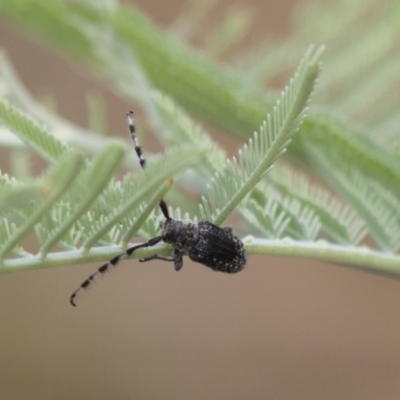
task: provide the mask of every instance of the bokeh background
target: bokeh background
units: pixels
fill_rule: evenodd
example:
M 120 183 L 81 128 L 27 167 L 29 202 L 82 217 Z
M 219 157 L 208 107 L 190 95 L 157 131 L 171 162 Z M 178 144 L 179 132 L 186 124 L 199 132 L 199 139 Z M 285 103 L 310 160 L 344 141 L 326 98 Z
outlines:
M 400 282 L 348 269 L 312 261 L 266 257 L 251 257 L 244 272 L 235 276 L 220 275 L 187 260 L 179 275 L 166 263 L 141 264 L 128 260 L 83 298 L 75 310 L 68 302 L 70 294 L 98 265 L 82 265 L 0 276 L 0 399 L 11 400 L 29 399 L 33 400 L 85 398 L 90 399 L 335 399 L 400 399 Z M 123 116 L 129 105 L 117 98 L 84 70 L 56 55 L 0 18 L 0 46 L 6 50 L 23 82 L 36 97 L 50 92 L 56 100 L 60 114 L 78 124 L 87 126 L 86 93 L 91 90 L 105 97 L 109 135 L 126 135 L 126 128 Z M 290 30 L 290 15 L 297 1 L 249 0 L 245 4 L 252 4 L 256 15 L 254 32 L 259 35 L 285 36 Z M 161 26 L 166 26 L 185 2 L 142 0 L 134 2 Z M 7 170 L 7 155 L 3 150 L 0 154 L 0 168 Z M 214 133 L 227 146 L 222 133 Z

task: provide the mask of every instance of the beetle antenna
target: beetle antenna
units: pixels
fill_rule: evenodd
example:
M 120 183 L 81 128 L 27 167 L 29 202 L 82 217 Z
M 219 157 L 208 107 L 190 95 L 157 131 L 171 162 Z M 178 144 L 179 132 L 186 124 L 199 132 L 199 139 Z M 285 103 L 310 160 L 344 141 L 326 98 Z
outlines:
M 138 157 L 142 169 L 145 169 L 146 165 L 146 159 L 144 158 L 142 150 L 139 144 L 138 139 L 136 134 L 136 130 L 133 117 L 134 113 L 133 111 L 129 111 L 126 113 L 126 117 L 128 125 L 132 140 L 134 144 L 136 153 Z M 160 208 L 164 216 L 168 221 L 170 218 L 168 208 L 166 202 L 162 199 L 161 198 L 159 205 Z

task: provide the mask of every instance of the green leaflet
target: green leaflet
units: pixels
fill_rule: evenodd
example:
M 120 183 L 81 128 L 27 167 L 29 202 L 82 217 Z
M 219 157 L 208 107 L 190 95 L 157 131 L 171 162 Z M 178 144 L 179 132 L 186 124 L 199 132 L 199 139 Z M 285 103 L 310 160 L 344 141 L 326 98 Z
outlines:
M 318 58 L 322 49 L 315 50 L 311 46 L 302 59 L 294 77 L 277 102 L 272 114 L 268 114 L 267 119 L 260 128 L 260 132 L 255 134 L 252 140 L 239 153 L 239 162 L 234 159 L 228 160 L 221 172 L 216 174 L 209 187 L 208 198 L 203 198 L 201 209 L 202 216 L 218 225 L 222 223 L 225 219 L 247 194 L 259 181 L 272 166 L 274 162 L 286 149 L 292 137 L 299 127 L 306 113 L 306 108 L 319 72 L 319 63 Z
M 60 162 L 49 178 L 47 188 L 46 199 L 31 212 L 26 218 L 18 228 L 16 227 L 6 240 L 1 244 L 0 251 L 0 263 L 8 254 L 31 230 L 34 226 L 43 216 L 54 205 L 70 186 L 79 172 L 83 165 L 83 157 L 78 153 L 72 152 Z
M 68 146 L 51 135 L 43 128 L 42 128 L 28 116 L 4 101 L 0 100 L 0 122 L 7 127 L 23 141 L 32 148 L 46 160 L 52 162 L 60 160 L 69 150 Z

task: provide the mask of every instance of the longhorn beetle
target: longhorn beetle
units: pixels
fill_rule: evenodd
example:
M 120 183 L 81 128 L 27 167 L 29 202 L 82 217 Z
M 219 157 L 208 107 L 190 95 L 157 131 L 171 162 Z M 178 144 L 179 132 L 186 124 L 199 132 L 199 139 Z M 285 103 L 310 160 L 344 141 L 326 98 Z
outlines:
M 114 257 L 86 279 L 72 294 L 69 302 L 76 307 L 75 298 L 81 291 L 87 288 L 96 277 L 103 274 L 116 265 L 123 259 L 131 255 L 136 249 L 151 247 L 162 241 L 171 245 L 173 249 L 171 257 L 165 257 L 156 254 L 150 257 L 138 260 L 142 262 L 156 259 L 173 262 L 176 272 L 183 267 L 183 255 L 188 255 L 190 259 L 214 270 L 229 273 L 235 273 L 241 271 L 246 263 L 246 254 L 243 242 L 233 235 L 231 227 L 221 228 L 206 220 L 201 220 L 196 224 L 190 220 L 176 220 L 170 217 L 166 202 L 161 198 L 159 206 L 166 220 L 160 221 L 161 235 L 155 237 L 146 242 L 129 248 L 123 253 Z M 128 110 L 126 117 L 130 132 L 141 167 L 145 169 L 146 161 L 138 142 L 133 121 L 133 112 Z

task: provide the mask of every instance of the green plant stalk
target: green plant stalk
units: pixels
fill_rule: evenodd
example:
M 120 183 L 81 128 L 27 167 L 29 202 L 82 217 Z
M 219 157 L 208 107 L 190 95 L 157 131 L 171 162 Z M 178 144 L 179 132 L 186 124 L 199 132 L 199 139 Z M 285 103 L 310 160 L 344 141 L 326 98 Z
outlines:
M 125 150 L 125 146 L 119 143 L 114 143 L 106 148 L 100 153 L 91 167 L 91 179 L 88 183 L 87 191 L 80 203 L 66 221 L 62 224 L 54 235 L 45 243 L 42 246 L 39 253 L 42 260 L 44 260 L 49 252 L 56 244 L 68 231 L 81 215 L 86 212 L 107 184 L 115 171 L 121 163 L 124 157 Z
M 289 238 L 274 240 L 265 240 L 248 237 L 244 239 L 247 255 L 260 255 L 316 259 L 330 263 L 333 263 L 360 270 L 385 275 L 392 278 L 400 278 L 400 256 L 380 252 L 364 247 L 342 246 L 328 243 L 322 240 L 315 242 L 296 241 Z M 32 257 L 9 259 L 5 261 L 0 271 L 0 275 L 9 273 L 40 269 L 51 268 L 59 266 L 72 265 L 94 262 L 104 262 L 123 252 L 120 247 L 112 246 L 92 248 L 89 254 L 83 255 L 80 250 L 50 253 L 43 261 L 39 255 Z M 172 248 L 164 244 L 160 244 L 151 248 L 139 249 L 129 258 L 145 258 L 157 254 L 169 256 Z
M 105 246 L 101 247 L 95 247 L 91 248 L 89 253 L 85 255 L 79 250 L 49 253 L 44 260 L 42 259 L 40 254 L 32 257 L 17 258 L 5 260 L 0 270 L 0 275 L 17 272 L 37 270 L 57 267 L 60 266 L 99 262 L 105 262 L 118 255 L 123 253 L 124 251 L 121 247 L 113 246 Z M 164 244 L 160 244 L 151 248 L 140 249 L 136 250 L 131 258 L 145 258 L 155 254 L 167 256 L 171 256 L 171 248 Z M 134 246 L 135 242 L 130 245 Z
M 382 274 L 394 278 L 400 278 L 400 256 L 398 255 L 376 251 L 365 246 L 356 247 L 352 246 L 343 246 L 334 244 L 321 240 L 314 242 L 297 241 L 287 238 L 272 240 L 257 239 L 252 237 L 246 237 L 244 241 L 246 249 L 248 255 L 265 255 L 315 259 L 373 273 Z
M 31 231 L 34 226 L 47 211 L 51 209 L 52 205 L 64 194 L 74 180 L 84 163 L 83 156 L 79 153 L 75 152 L 70 155 L 63 161 L 59 165 L 56 172 L 59 171 L 63 172 L 62 176 L 55 182 L 55 187 L 50 195 L 43 203 L 26 221 L 14 234 L 7 242 L 0 254 L 0 265 L 2 261 L 13 248 Z

